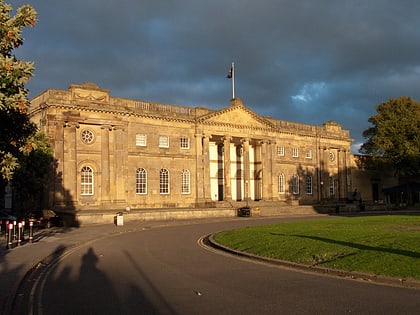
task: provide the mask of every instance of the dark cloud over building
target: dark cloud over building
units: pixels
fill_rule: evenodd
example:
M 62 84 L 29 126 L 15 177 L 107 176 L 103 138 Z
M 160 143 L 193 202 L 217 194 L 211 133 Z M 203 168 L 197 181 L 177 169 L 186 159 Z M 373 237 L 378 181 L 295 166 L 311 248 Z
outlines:
M 244 104 L 260 114 L 286 120 L 319 125 L 328 120 L 334 120 L 350 131 L 355 140 L 354 149 L 362 139 L 362 131 L 368 127 L 368 118 L 375 113 L 375 106 L 391 97 L 406 95 L 420 100 L 420 18 L 420 2 L 408 0 L 399 1 L 375 0 L 369 1 L 353 0 L 342 2 L 333 1 L 225 0 L 202 1 L 190 0 L 165 0 L 143 1 L 125 0 L 57 1 L 17 0 L 8 2 L 15 8 L 27 2 L 38 11 L 38 22 L 35 28 L 24 30 L 25 44 L 15 52 L 19 58 L 35 61 L 36 73 L 27 86 L 33 96 L 49 88 L 66 89 L 69 84 L 89 81 L 109 90 L 115 96 L 188 106 L 204 106 L 216 109 L 228 105 L 231 97 L 231 85 L 226 75 L 232 61 L 236 63 L 235 94 L 243 99 Z

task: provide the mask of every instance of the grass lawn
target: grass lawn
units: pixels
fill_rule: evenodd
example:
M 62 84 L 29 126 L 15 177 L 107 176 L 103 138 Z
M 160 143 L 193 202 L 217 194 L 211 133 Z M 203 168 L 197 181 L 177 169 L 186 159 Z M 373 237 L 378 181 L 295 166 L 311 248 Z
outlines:
M 289 222 L 253 227 L 221 232 L 215 235 L 214 239 L 219 243 L 231 248 L 261 256 L 296 262 L 304 264 L 350 271 L 357 271 L 382 275 L 405 278 L 420 279 L 420 215 L 391 215 L 389 216 L 371 216 Z

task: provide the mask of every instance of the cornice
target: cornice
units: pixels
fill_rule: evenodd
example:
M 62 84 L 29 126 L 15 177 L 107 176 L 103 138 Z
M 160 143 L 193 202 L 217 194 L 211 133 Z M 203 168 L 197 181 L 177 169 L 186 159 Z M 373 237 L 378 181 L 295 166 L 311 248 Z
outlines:
M 123 116 L 130 116 L 148 118 L 152 119 L 170 121 L 195 123 L 195 119 L 188 119 L 177 117 L 173 117 L 161 115 L 145 114 L 140 113 L 131 111 L 123 110 L 118 110 L 106 108 L 101 108 L 89 106 L 72 105 L 62 104 L 47 104 L 46 107 L 70 110 L 78 111 L 83 112 L 87 112 L 102 113 L 118 115 Z

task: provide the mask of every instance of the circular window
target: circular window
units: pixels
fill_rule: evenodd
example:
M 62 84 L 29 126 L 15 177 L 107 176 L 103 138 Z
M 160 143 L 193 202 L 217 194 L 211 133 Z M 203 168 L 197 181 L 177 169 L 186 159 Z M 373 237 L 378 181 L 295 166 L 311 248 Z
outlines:
M 94 134 L 91 130 L 86 129 L 81 132 L 81 138 L 84 143 L 89 144 L 93 143 L 95 139 L 95 135 Z

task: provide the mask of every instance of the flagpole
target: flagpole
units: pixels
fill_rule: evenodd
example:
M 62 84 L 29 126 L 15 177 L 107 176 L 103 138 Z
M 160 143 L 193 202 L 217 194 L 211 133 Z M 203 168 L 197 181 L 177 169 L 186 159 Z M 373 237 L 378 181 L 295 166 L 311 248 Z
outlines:
M 236 98 L 235 97 L 235 91 L 234 76 L 235 71 L 234 70 L 234 62 L 232 62 L 231 70 L 232 72 L 232 79 L 231 77 L 232 81 L 232 99 Z

